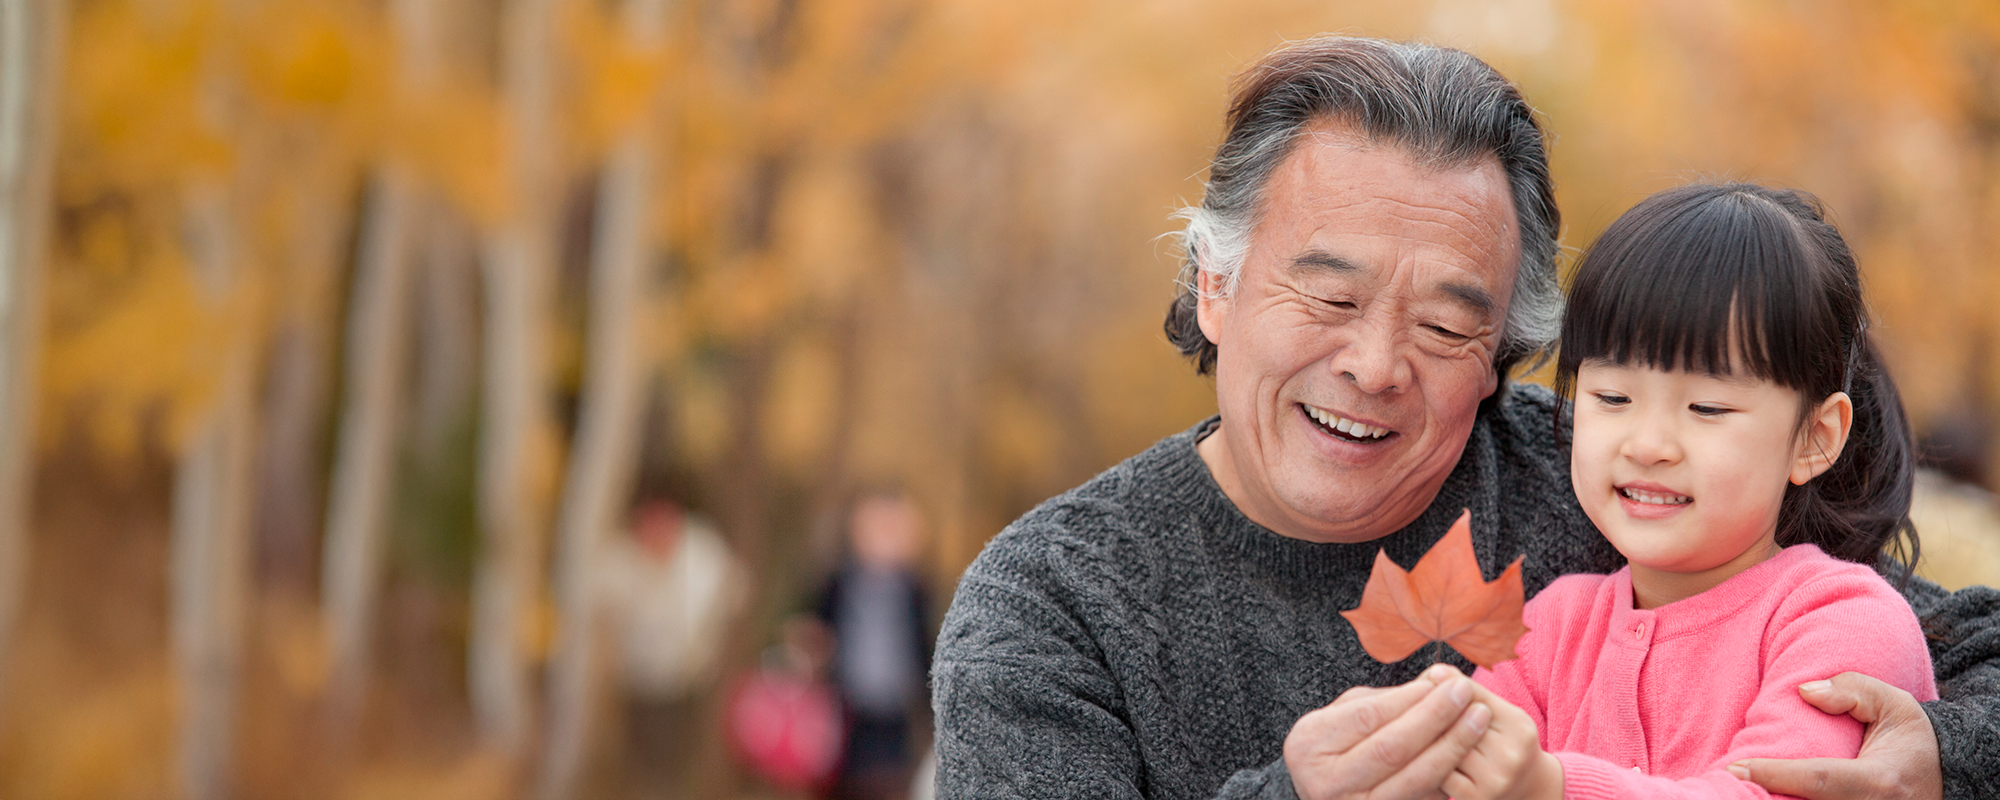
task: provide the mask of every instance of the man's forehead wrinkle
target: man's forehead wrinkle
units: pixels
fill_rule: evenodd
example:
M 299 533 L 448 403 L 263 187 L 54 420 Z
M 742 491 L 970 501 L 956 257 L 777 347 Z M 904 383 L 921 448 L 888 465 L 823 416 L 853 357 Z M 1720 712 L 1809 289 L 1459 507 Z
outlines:
M 1463 223 L 1475 230 L 1492 235 L 1497 239 L 1510 235 L 1516 225 L 1510 204 L 1500 197 L 1509 213 L 1494 215 L 1486 214 L 1485 194 L 1475 191 L 1452 191 L 1443 196 L 1450 202 L 1442 203 L 1412 203 L 1397 197 L 1374 195 L 1352 201 L 1347 205 L 1373 213 L 1385 214 L 1395 218 L 1427 226 L 1436 225 L 1450 228 L 1452 233 L 1457 234 L 1457 225 Z
M 1373 273 L 1369 267 L 1328 251 L 1314 248 L 1295 255 L 1286 262 L 1288 271 L 1294 275 L 1330 274 L 1351 275 Z M 1432 285 L 1433 290 L 1489 319 L 1498 311 L 1499 303 L 1488 289 L 1472 281 L 1456 280 L 1441 280 Z

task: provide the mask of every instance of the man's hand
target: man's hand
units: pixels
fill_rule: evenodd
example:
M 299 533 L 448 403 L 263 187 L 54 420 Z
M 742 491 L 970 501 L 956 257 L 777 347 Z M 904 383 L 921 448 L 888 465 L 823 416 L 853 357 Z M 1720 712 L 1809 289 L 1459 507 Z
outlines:
M 1937 740 L 1927 716 L 1911 694 L 1871 677 L 1848 671 L 1829 680 L 1804 683 L 1799 689 L 1803 700 L 1829 714 L 1846 714 L 1868 725 L 1858 757 L 1854 759 L 1748 759 L 1732 764 L 1729 771 L 1774 793 L 1816 800 L 1941 800 L 1942 779 Z
M 1282 752 L 1296 792 L 1300 800 L 1330 800 L 1334 798 L 1366 798 L 1370 800 L 1398 800 L 1442 797 L 1439 787 L 1486 731 L 1493 714 L 1487 706 L 1471 702 L 1477 686 L 1450 665 L 1436 665 L 1410 683 L 1387 689 L 1358 687 L 1345 692 L 1331 704 L 1302 716 L 1288 734 Z

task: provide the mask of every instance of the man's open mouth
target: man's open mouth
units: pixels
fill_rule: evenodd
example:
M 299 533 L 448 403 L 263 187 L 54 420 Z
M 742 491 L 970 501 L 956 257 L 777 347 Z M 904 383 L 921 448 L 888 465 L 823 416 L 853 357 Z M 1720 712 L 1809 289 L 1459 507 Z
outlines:
M 1391 435 L 1394 431 L 1352 421 L 1310 405 L 1300 404 L 1307 416 L 1311 419 L 1324 431 L 1335 438 L 1345 441 L 1357 443 L 1372 443 L 1379 442 Z

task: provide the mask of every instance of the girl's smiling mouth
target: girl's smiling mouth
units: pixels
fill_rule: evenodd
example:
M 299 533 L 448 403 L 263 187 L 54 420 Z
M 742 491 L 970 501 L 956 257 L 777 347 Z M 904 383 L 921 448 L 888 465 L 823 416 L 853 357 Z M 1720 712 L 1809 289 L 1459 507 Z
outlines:
M 1622 487 L 1617 490 L 1621 496 L 1638 503 L 1654 505 L 1683 505 L 1692 502 L 1692 498 L 1678 493 L 1649 491 L 1631 487 Z
M 1673 516 L 1685 509 L 1692 503 L 1693 498 L 1656 484 L 1639 482 L 1615 486 L 1614 491 L 1618 497 L 1622 508 L 1628 516 L 1640 519 L 1659 519 Z

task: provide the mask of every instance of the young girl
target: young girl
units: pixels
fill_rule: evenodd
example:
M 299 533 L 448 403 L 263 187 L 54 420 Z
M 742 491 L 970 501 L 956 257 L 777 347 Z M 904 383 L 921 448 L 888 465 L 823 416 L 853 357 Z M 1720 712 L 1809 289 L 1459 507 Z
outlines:
M 1572 482 L 1581 507 L 1629 563 L 1615 575 L 1572 575 L 1554 582 L 1527 605 L 1519 658 L 1474 674 L 1495 716 L 1485 737 L 1440 789 L 1461 800 L 1621 797 L 1764 797 L 1766 791 L 1727 770 L 1741 758 L 1854 757 L 1863 737 L 1861 722 L 1823 713 L 1800 699 L 1799 685 L 1853 669 L 1899 686 L 1922 700 L 1936 697 L 1925 640 L 1911 609 L 1878 571 L 1906 573 L 1917 546 L 1907 515 L 1912 486 L 1911 437 L 1895 390 L 1870 345 L 1853 254 L 1811 197 L 1797 192 L 1731 184 L 1683 186 L 1648 198 L 1616 221 L 1583 258 L 1566 309 L 1558 362 L 1557 391 L 1573 399 Z

